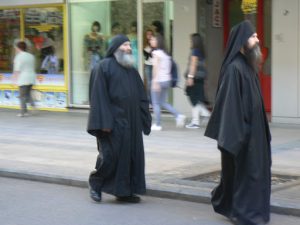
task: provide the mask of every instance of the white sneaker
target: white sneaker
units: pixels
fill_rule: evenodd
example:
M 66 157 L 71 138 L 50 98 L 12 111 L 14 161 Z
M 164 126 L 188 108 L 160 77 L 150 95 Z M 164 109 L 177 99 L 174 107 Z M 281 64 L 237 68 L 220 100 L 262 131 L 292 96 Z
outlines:
M 201 127 L 197 124 L 191 123 L 189 125 L 188 123 L 185 127 L 189 129 L 198 129 Z
M 181 114 L 176 118 L 176 126 L 179 127 L 184 127 L 186 118 L 186 116 Z
M 16 115 L 18 116 L 16 117 L 22 117 L 26 116 L 22 113 L 20 113 Z
M 154 123 L 151 127 L 151 131 L 161 131 L 162 129 L 162 127 L 155 124 Z
M 18 116 L 16 117 L 27 117 L 31 115 L 28 113 L 20 113 L 16 115 Z

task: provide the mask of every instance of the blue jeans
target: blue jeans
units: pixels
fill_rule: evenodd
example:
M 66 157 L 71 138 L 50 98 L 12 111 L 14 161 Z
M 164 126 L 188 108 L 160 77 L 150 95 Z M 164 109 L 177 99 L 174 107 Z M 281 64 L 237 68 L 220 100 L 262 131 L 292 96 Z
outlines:
M 152 103 L 151 98 L 151 89 L 152 73 L 152 66 L 150 65 L 145 65 L 145 76 L 147 84 L 147 95 L 150 103 Z
M 173 114 L 175 118 L 177 118 L 179 114 L 175 108 L 167 102 L 168 94 L 170 86 L 170 81 L 165 81 L 167 82 L 161 82 L 159 83 L 160 87 L 160 91 L 155 91 L 151 90 L 152 103 L 155 117 L 156 122 L 154 123 L 159 126 L 160 126 L 161 120 L 160 113 L 161 107 L 162 107 L 168 111 L 172 114 Z
M 100 54 L 94 53 L 93 53 L 90 58 L 90 69 L 91 71 L 94 67 L 101 59 L 99 55 Z

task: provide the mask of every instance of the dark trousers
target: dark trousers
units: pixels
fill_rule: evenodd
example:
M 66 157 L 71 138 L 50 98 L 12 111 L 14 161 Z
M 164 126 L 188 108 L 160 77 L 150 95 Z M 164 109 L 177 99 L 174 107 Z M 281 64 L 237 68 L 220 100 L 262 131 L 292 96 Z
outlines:
M 193 107 L 200 103 L 204 103 L 205 105 L 206 101 L 207 103 L 204 91 L 204 81 L 203 79 L 199 80 L 201 79 L 194 81 L 194 85 L 192 86 L 187 86 L 186 89 L 186 93 L 188 97 L 189 95 L 189 99 Z
M 33 108 L 35 106 L 31 95 L 32 85 L 21 85 L 23 86 L 19 86 L 19 96 L 20 100 L 21 112 L 22 114 L 27 113 L 27 107 L 26 103 L 30 103 Z
M 151 91 L 152 75 L 152 65 L 145 65 L 145 77 L 147 85 L 147 95 L 150 103 L 152 103 L 151 98 Z

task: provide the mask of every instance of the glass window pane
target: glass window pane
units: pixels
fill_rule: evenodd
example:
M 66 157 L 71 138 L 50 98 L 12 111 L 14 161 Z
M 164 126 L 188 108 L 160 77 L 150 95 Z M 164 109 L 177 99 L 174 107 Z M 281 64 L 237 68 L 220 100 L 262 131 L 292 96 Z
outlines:
M 0 10 L 0 72 L 5 73 L 11 73 L 13 68 L 14 48 L 14 42 L 16 42 L 16 40 L 20 39 L 20 10 L 13 9 L 11 10 Z
M 137 26 L 136 28 L 137 13 L 136 0 L 130 0 L 106 1 L 102 0 L 96 1 L 77 1 L 75 0 L 70 2 L 70 16 L 71 60 L 71 67 L 72 91 L 72 103 L 76 105 L 88 105 L 88 86 L 90 73 L 95 64 L 105 57 L 105 54 L 112 37 L 120 33 L 128 35 L 131 40 L 133 54 L 136 56 L 136 63 L 138 55 L 137 40 Z
M 31 8 L 25 10 L 25 37 L 30 40 L 32 53 L 35 55 L 37 63 L 36 72 L 43 74 L 59 74 L 63 76 L 64 70 L 64 57 L 63 34 L 63 16 L 62 7 L 48 7 L 46 8 Z

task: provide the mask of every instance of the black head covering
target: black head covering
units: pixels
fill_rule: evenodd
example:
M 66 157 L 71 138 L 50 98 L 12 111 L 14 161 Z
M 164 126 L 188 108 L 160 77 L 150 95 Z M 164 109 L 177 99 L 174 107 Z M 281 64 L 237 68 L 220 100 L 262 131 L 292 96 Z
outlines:
M 130 41 L 128 37 L 124 35 L 120 34 L 115 36 L 112 39 L 107 51 L 106 57 L 110 57 L 113 56 L 114 52 L 125 42 Z
M 221 80 L 223 72 L 224 72 L 227 66 L 239 52 L 241 48 L 245 45 L 250 37 L 256 32 L 254 27 L 250 21 L 248 20 L 244 20 L 244 21 L 234 26 L 231 30 L 229 38 L 227 45 L 224 59 L 221 68 L 221 72 L 219 81 Z

